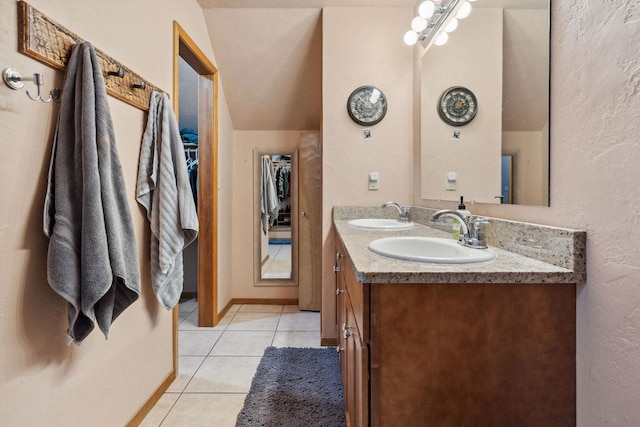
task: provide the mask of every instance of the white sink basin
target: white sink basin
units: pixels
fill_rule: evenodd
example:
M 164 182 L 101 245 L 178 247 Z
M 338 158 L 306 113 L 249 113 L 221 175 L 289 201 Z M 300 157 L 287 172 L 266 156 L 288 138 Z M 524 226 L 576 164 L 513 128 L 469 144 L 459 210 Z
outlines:
M 482 249 L 476 249 L 463 246 L 452 239 L 425 237 L 417 237 L 406 236 L 402 237 L 396 237 L 380 238 L 369 243 L 368 248 L 373 252 L 385 256 L 397 259 L 431 263 L 469 263 L 487 261 L 494 259 L 497 255 L 490 248 Z
M 356 228 L 367 229 L 376 229 L 397 230 L 410 229 L 416 225 L 412 222 L 401 222 L 397 220 L 393 219 L 388 219 L 368 218 L 366 219 L 361 219 L 349 220 L 347 224 Z

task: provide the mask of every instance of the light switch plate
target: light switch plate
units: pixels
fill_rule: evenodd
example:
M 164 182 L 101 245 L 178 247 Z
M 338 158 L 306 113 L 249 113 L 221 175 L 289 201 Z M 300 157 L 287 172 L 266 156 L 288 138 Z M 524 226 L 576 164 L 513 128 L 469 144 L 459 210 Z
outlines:
M 379 176 L 378 172 L 370 172 L 368 178 L 368 189 L 372 191 L 378 190 L 379 188 Z

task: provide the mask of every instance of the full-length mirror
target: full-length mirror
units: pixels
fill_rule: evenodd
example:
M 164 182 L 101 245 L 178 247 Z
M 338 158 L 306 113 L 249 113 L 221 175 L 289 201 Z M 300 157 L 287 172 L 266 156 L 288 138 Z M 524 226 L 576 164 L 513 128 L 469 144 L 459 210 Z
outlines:
M 483 0 L 473 3 L 473 12 L 461 21 L 444 46 L 432 46 L 424 53 L 421 64 L 421 199 L 457 201 L 462 196 L 468 201 L 496 204 L 549 205 L 549 75 L 550 39 L 550 0 Z M 451 126 L 438 111 L 443 94 L 452 87 L 462 87 L 475 98 L 476 115 L 467 124 Z
M 276 279 L 289 280 L 293 278 L 292 259 L 293 236 L 294 206 L 293 172 L 292 163 L 294 161 L 292 153 L 256 153 L 254 161 L 256 165 L 255 176 L 259 182 L 257 194 L 258 198 L 257 208 L 260 219 L 257 232 L 260 237 L 259 242 L 260 280 Z

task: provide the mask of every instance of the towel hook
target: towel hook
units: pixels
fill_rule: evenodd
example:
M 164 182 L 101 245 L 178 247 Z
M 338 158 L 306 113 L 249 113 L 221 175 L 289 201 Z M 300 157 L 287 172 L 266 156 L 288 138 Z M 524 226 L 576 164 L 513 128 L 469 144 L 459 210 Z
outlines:
M 117 71 L 109 71 L 108 74 L 112 76 L 117 76 L 115 77 L 123 78 L 124 76 L 124 69 L 121 67 L 119 67 Z
M 41 92 L 41 88 L 44 84 L 44 76 L 40 73 L 34 73 L 32 77 L 22 77 L 19 72 L 10 68 L 8 68 L 3 71 L 3 79 L 6 85 L 12 89 L 18 90 L 24 87 L 23 81 L 33 81 L 37 88 L 37 94 L 34 98 L 27 90 L 26 93 L 29 98 L 33 100 L 40 100 L 45 103 L 48 103 L 54 100 L 58 101 L 60 97 L 60 91 L 57 87 L 50 91 L 50 97 L 47 99 L 42 98 Z
M 145 90 L 146 86 L 146 83 L 143 81 L 142 81 L 138 84 L 132 84 L 132 88 L 135 88 Z

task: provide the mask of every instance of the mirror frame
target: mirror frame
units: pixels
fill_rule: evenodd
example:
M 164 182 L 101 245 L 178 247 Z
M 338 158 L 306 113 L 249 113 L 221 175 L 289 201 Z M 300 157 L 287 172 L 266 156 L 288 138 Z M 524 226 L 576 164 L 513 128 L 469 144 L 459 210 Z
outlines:
M 278 279 L 262 278 L 261 247 L 261 235 L 262 229 L 260 212 L 261 196 L 261 172 L 262 164 L 261 160 L 263 156 L 283 155 L 287 155 L 291 156 L 291 194 L 297 196 L 298 164 L 298 160 L 297 149 L 293 150 L 284 149 L 275 151 L 271 150 L 262 150 L 258 148 L 254 148 L 253 153 L 253 189 L 254 195 L 253 214 L 253 252 L 254 286 L 258 287 L 279 286 L 298 286 L 298 280 L 297 262 L 298 240 L 298 198 L 292 195 L 291 219 L 291 239 L 292 243 L 291 252 L 291 260 L 292 270 L 290 279 Z

